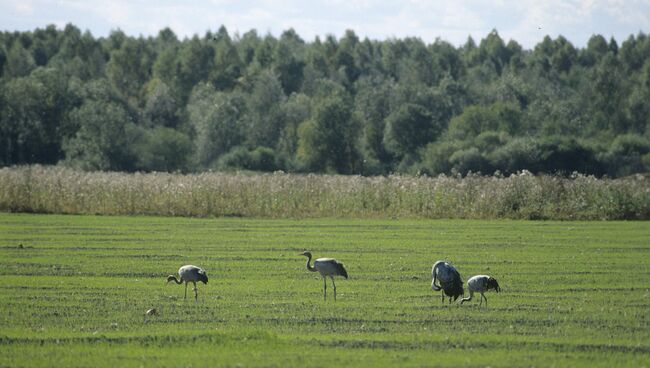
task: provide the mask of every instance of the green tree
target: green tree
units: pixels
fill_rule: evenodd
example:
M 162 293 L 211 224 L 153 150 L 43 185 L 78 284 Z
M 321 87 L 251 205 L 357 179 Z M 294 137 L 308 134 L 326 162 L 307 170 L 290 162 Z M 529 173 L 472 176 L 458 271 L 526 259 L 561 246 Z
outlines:
M 210 84 L 200 84 L 193 91 L 188 104 L 189 120 L 196 133 L 195 144 L 195 151 L 198 165 L 203 168 L 212 166 L 222 154 L 227 152 L 232 148 L 241 144 L 244 139 L 244 128 L 241 120 L 245 105 L 243 99 L 238 95 L 219 92 Z
M 602 166 L 598 161 L 594 150 L 573 138 L 569 138 L 561 136 L 549 136 L 540 140 L 538 144 L 540 157 L 539 157 L 538 170 L 547 173 L 569 174 L 575 172 L 586 172 L 598 175 L 603 175 L 603 170 Z
M 165 49 L 178 47 L 179 41 L 175 33 L 168 26 L 159 31 L 157 36 L 155 40 L 156 45 L 156 49 L 160 50 L 161 49 Z
M 74 136 L 64 142 L 64 149 L 68 164 L 87 170 L 100 170 L 129 171 L 134 170 L 137 162 L 134 150 L 134 146 L 139 138 L 140 133 L 133 121 L 132 117 L 126 109 L 114 100 L 96 99 L 87 99 L 81 106 L 72 110 L 69 117 L 79 129 Z M 97 88 L 106 89 L 105 85 L 96 86 Z
M 442 131 L 442 127 L 434 122 L 431 113 L 421 105 L 406 103 L 393 112 L 387 117 L 384 138 L 384 146 L 399 157 L 415 154 L 418 149 L 430 142 L 436 140 Z
M 248 144 L 252 147 L 263 146 L 271 148 L 275 147 L 284 127 L 284 118 L 282 108 L 282 104 L 285 98 L 282 86 L 277 76 L 273 71 L 268 70 L 263 72 L 257 77 L 247 102 L 247 115 L 249 122 L 247 133 Z
M 110 55 L 110 59 L 106 67 L 106 75 L 115 89 L 135 105 L 137 105 L 145 82 L 149 80 L 151 67 L 153 62 L 153 56 L 149 55 L 144 40 L 140 39 L 136 40 L 129 38 L 122 43 L 120 48 L 112 51 Z
M 145 104 L 143 112 L 145 122 L 150 126 L 155 126 L 175 128 L 178 122 L 177 112 L 178 104 L 172 93 L 171 89 L 163 82 L 157 79 L 152 79 L 147 85 L 145 89 L 147 90 L 145 98 Z
M 335 68 L 341 75 L 348 86 L 355 82 L 359 76 L 360 70 L 355 60 L 355 51 L 359 44 L 359 40 L 353 30 L 346 30 L 344 37 L 340 39 L 334 58 Z
M 217 34 L 214 38 L 215 43 L 216 42 L 214 54 L 215 53 L 213 66 L 211 69 L 209 78 L 218 90 L 228 90 L 232 88 L 236 85 L 237 81 L 241 74 L 242 64 L 237 50 L 233 44 L 231 39 L 225 27 L 221 26 Z
M 191 161 L 193 149 L 193 144 L 189 137 L 185 134 L 170 128 L 160 126 L 143 132 L 143 135 L 135 145 L 135 152 L 137 155 L 137 165 L 139 170 L 154 171 L 187 171 L 191 166 Z
M 629 175 L 634 173 L 647 172 L 650 168 L 645 165 L 644 159 L 650 152 L 650 142 L 647 138 L 632 134 L 624 134 L 616 137 L 612 142 L 608 150 L 603 154 L 601 158 L 604 162 L 607 168 L 607 174 L 616 177 Z
M 298 129 L 300 124 L 308 120 L 311 115 L 312 99 L 304 94 L 298 94 L 294 93 L 287 98 L 281 106 L 281 114 L 284 118 L 284 127 L 280 135 L 277 146 L 278 161 L 286 162 L 285 169 L 289 169 L 297 166 L 294 161 L 298 146 Z
M 436 41 L 428 47 L 432 60 L 433 68 L 435 68 L 435 73 L 433 76 L 435 81 L 441 80 L 445 75 L 455 81 L 465 74 L 466 70 L 460 54 L 452 44 L 436 38 Z
M 423 149 L 421 163 L 418 165 L 421 172 L 431 175 L 436 175 L 446 173 L 450 173 L 453 166 L 449 159 L 457 151 L 465 148 L 462 142 L 449 140 L 430 143 Z
M 6 78 L 14 78 L 28 76 L 31 71 L 37 66 L 30 52 L 25 49 L 20 42 L 14 42 L 13 46 L 9 50 L 7 54 L 3 73 Z
M 59 33 L 54 25 L 49 25 L 44 29 L 36 29 L 34 33 L 34 42 L 31 48 L 35 63 L 39 66 L 46 66 L 52 57 L 58 52 L 59 44 Z
M 277 40 L 270 35 L 266 35 L 261 42 L 256 45 L 254 53 L 254 62 L 258 64 L 262 68 L 266 68 L 270 67 L 273 61 L 273 51 L 277 42 Z
M 417 84 L 423 84 L 427 86 L 436 85 L 443 74 L 443 72 L 434 61 L 425 44 L 420 39 L 414 38 L 407 38 L 403 43 L 403 56 L 397 64 L 397 70 L 398 80 L 400 83 L 412 85 Z
M 88 32 L 81 33 L 79 29 L 72 25 L 68 24 L 59 38 L 60 46 L 58 52 L 52 57 L 47 65 L 49 67 L 54 67 L 60 70 L 69 77 L 75 77 L 85 81 L 101 78 L 105 78 L 105 68 L 108 58 L 108 54 L 102 46 L 102 43 L 97 40 Z M 112 32 L 111 35 L 120 34 L 120 32 Z
M 382 69 L 388 76 L 398 81 L 399 75 L 399 67 L 400 61 L 404 59 L 407 52 L 406 50 L 406 46 L 402 40 L 390 39 L 382 43 L 381 51 L 380 52 L 382 59 Z
M 588 41 L 586 49 L 583 49 L 579 56 L 579 59 L 582 65 L 587 67 L 591 67 L 598 63 L 606 54 L 610 51 L 607 42 L 603 36 L 599 35 L 593 35 Z
M 620 64 L 617 58 L 611 53 L 607 53 L 602 59 L 598 66 L 593 71 L 592 87 L 593 93 L 591 103 L 592 111 L 596 126 L 601 129 L 608 129 L 613 132 L 620 133 L 624 131 L 626 126 L 621 107 L 625 94 L 624 87 L 622 83 L 623 79 L 620 73 Z
M 292 29 L 284 32 L 276 46 L 273 52 L 273 69 L 279 78 L 286 94 L 299 91 L 303 78 L 303 71 L 305 64 L 302 54 L 302 48 L 304 43 Z
M 577 63 L 578 55 L 577 51 L 573 46 L 566 38 L 559 36 L 556 40 L 552 40 L 549 36 L 546 36 L 543 41 L 536 46 L 533 53 L 532 58 L 533 63 L 539 68 L 541 73 L 548 73 L 552 71 L 556 73 L 565 73 L 569 72 L 572 66 Z
M 541 153 L 540 148 L 536 140 L 530 137 L 518 137 L 510 140 L 503 146 L 493 151 L 488 157 L 490 164 L 495 168 L 501 171 L 505 174 L 512 174 L 523 170 L 527 170 L 534 173 L 540 171 L 539 166 Z
M 257 33 L 257 31 L 253 29 L 243 34 L 240 39 L 237 48 L 239 53 L 239 57 L 243 64 L 247 66 L 255 61 L 255 51 L 257 47 L 261 42 L 261 39 Z
M 186 100 L 196 84 L 202 81 L 207 81 L 208 75 L 213 66 L 214 60 L 214 49 L 202 42 L 198 37 L 194 36 L 192 39 L 184 43 L 178 55 L 178 91 L 180 95 L 180 102 L 184 105 L 189 102 Z
M 357 43 L 354 49 L 354 61 L 358 70 L 357 78 L 363 75 L 369 76 L 372 75 L 377 75 L 381 74 L 381 60 L 378 54 L 378 42 L 371 41 L 367 38 L 364 38 L 361 42 Z
M 638 78 L 632 81 L 631 93 L 627 97 L 624 110 L 625 118 L 628 123 L 626 131 L 637 134 L 650 133 L 650 104 L 647 103 L 650 101 L 650 49 L 649 51 L 649 57 L 641 69 L 638 74 Z
M 0 136 L 2 140 L 2 148 L 0 162 L 5 165 L 21 163 L 39 162 L 35 156 L 39 146 L 48 139 L 45 134 L 42 109 L 41 105 L 45 98 L 46 93 L 43 85 L 30 78 L 16 78 L 9 81 L 2 89 L 2 108 L 0 116 Z
M 493 68 L 497 75 L 501 75 L 502 72 L 508 64 L 511 56 L 510 49 L 508 49 L 496 30 L 492 30 L 480 43 L 478 49 L 478 55 L 479 59 L 484 65 L 488 65 Z
M 488 174 L 494 171 L 488 161 L 479 150 L 477 147 L 470 147 L 470 148 L 457 150 L 449 156 L 449 162 L 452 166 L 451 170 L 464 175 L 470 172 Z
M 451 121 L 449 127 L 449 135 L 455 139 L 466 140 L 477 136 L 483 132 L 492 131 L 500 131 L 515 135 L 521 131 L 521 113 L 516 105 L 498 102 L 486 107 L 474 105 L 466 108 L 461 115 L 454 117 Z
M 2 89 L 2 97 L 0 101 L 5 101 L 0 108 L 0 130 L 4 146 L 0 161 L 7 164 L 20 163 L 38 163 L 53 164 L 62 158 L 61 141 L 65 132 L 62 126 L 66 118 L 67 110 L 72 107 L 73 101 L 68 89 L 65 77 L 54 69 L 41 67 L 33 71 L 29 77 L 15 78 L 9 81 Z
M 314 108 L 312 118 L 301 125 L 298 132 L 299 136 L 299 143 L 297 155 L 300 162 L 305 168 L 311 171 L 322 171 L 348 174 L 356 172 L 358 165 L 359 155 L 356 148 L 359 130 L 359 125 L 352 113 L 352 107 L 345 97 L 338 94 L 333 94 L 319 101 Z
M 355 102 L 355 110 L 360 119 L 362 126 L 362 130 L 361 147 L 366 161 L 364 165 L 365 170 L 385 172 L 390 168 L 393 156 L 384 145 L 385 120 L 390 114 L 390 100 L 395 88 L 395 84 L 393 81 L 384 79 L 379 77 L 362 77 L 355 84 L 356 95 Z
M 628 71 L 634 71 L 639 70 L 650 56 L 650 38 L 646 35 L 640 32 L 637 37 L 630 35 L 626 41 L 621 46 L 619 53 L 620 58 L 622 62 L 626 67 Z
M 312 95 L 315 93 L 320 80 L 328 78 L 330 73 L 325 47 L 321 42 L 318 36 L 311 46 L 306 52 L 306 64 L 303 70 L 303 81 L 301 90 L 305 93 Z
M 5 49 L 4 45 L 0 44 L 0 77 L 1 79 L 4 75 L 4 71 L 6 63 L 7 57 L 7 53 Z
M 219 168 L 228 170 L 233 169 L 240 169 L 256 171 L 274 171 L 282 168 L 282 165 L 278 163 L 275 152 L 273 149 L 266 147 L 259 147 L 253 150 L 249 150 L 243 146 L 239 146 L 234 148 L 229 152 L 225 154 L 219 159 L 218 166 Z

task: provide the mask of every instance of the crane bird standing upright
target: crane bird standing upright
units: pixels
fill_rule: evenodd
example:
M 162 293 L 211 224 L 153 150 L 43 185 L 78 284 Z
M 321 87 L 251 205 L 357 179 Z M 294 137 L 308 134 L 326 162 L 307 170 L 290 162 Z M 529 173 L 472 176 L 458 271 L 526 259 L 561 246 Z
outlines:
M 301 255 L 308 257 L 307 264 L 307 269 L 311 272 L 319 272 L 323 278 L 324 284 L 324 300 L 326 300 L 326 292 L 327 286 L 326 277 L 330 277 L 332 281 L 334 292 L 334 299 L 336 302 L 336 287 L 334 279 L 334 276 L 341 276 L 347 279 L 348 275 L 342 263 L 338 262 L 336 259 L 330 258 L 319 258 L 314 261 L 314 265 L 313 268 L 310 264 L 312 258 L 312 254 L 308 251 L 304 251 Z
M 171 281 L 181 284 L 185 281 L 185 295 L 184 299 L 188 298 L 187 297 L 187 288 L 188 282 L 192 282 L 194 286 L 195 300 L 198 301 L 198 291 L 196 283 L 198 281 L 202 282 L 207 285 L 208 278 L 205 272 L 202 268 L 196 266 L 190 265 L 186 265 L 181 267 L 180 267 L 178 272 L 181 279 L 177 279 L 175 275 L 169 275 L 167 278 L 167 284 Z
M 443 261 L 437 261 L 432 268 L 432 281 L 431 288 L 435 291 L 443 290 L 441 299 L 443 303 L 446 294 L 449 298 L 450 304 L 453 298 L 454 302 L 460 295 L 464 295 L 463 282 L 459 273 L 454 266 L 447 262 Z M 436 281 L 439 281 L 440 286 L 436 285 Z

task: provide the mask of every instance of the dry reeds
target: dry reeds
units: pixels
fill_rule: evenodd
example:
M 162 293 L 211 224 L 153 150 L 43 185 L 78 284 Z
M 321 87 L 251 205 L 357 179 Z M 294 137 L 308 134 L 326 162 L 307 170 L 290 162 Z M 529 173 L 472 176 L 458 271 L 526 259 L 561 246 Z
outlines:
M 389 218 L 558 219 L 591 220 L 650 219 L 650 184 L 642 175 L 620 179 L 599 179 L 578 174 L 568 178 L 553 176 L 535 176 L 527 172 L 507 177 L 491 177 L 472 175 L 465 177 L 387 176 L 369 177 L 353 176 L 275 173 L 268 174 L 228 173 L 209 172 L 196 174 L 85 172 L 63 167 L 35 166 L 0 168 L 0 211 L 73 214 L 189 216 L 237 216 L 263 218 L 307 218 L 324 217 Z

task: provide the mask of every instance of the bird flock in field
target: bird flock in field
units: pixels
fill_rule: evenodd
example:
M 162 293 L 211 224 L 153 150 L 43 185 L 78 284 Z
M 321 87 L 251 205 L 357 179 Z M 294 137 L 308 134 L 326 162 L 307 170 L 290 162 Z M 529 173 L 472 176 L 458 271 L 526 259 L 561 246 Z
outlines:
M 460 304 L 473 299 L 474 293 L 481 294 L 479 305 L 480 307 L 484 299 L 487 308 L 487 299 L 484 294 L 490 290 L 500 292 L 500 287 L 496 279 L 487 275 L 476 275 L 467 280 L 467 285 L 469 296 L 465 297 L 462 277 L 455 267 L 446 261 L 436 261 L 432 268 L 432 279 L 431 288 L 435 291 L 442 291 L 442 302 L 444 303 L 445 297 L 449 297 L 449 303 L 456 300 L 461 296 Z M 323 279 L 323 299 L 327 300 L 327 277 L 331 278 L 334 300 L 336 300 L 336 286 L 334 276 L 340 276 L 348 280 L 348 274 L 343 264 L 333 258 L 316 258 L 311 266 L 312 254 L 308 250 L 300 254 L 307 257 L 307 269 L 311 272 L 318 272 Z M 196 302 L 198 299 L 197 282 L 208 283 L 207 273 L 202 268 L 192 265 L 185 265 L 178 270 L 179 279 L 174 275 L 167 276 L 167 283 L 172 282 L 179 284 L 185 283 L 185 299 L 187 299 L 187 289 L 188 283 L 192 283 Z M 151 309 L 145 314 L 153 316 L 157 313 L 156 309 Z

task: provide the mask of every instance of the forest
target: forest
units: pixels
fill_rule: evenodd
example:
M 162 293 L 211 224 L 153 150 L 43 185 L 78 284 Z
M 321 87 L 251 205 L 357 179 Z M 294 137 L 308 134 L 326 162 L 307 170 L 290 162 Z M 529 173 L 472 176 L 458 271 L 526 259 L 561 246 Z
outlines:
M 439 38 L 428 44 L 418 38 L 375 40 L 361 39 L 351 29 L 339 38 L 330 34 L 307 42 L 291 28 L 277 37 L 252 31 L 230 34 L 225 27 L 181 40 L 170 28 L 163 29 L 154 37 L 132 37 L 116 29 L 106 37 L 97 37 L 70 24 L 61 29 L 52 25 L 29 32 L 0 32 L 0 166 L 37 164 L 60 165 L 90 171 L 124 171 L 128 172 L 275 171 L 365 175 L 408 174 L 432 175 L 474 173 L 508 175 L 524 170 L 534 173 L 569 175 L 576 172 L 596 176 L 621 177 L 650 170 L 650 39 L 644 32 L 620 42 L 594 34 L 584 48 L 575 47 L 565 37 L 545 37 L 529 51 L 514 40 L 504 41 L 495 29 L 478 42 L 470 37 L 459 48 Z

